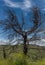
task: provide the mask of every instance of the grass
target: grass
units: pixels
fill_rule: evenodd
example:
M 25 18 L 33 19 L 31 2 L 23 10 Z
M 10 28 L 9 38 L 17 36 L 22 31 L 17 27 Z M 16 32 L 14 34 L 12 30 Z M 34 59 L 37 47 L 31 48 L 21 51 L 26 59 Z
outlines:
M 22 56 L 20 52 L 19 54 L 15 53 L 17 54 L 12 54 L 12 56 L 10 58 L 6 59 L 4 59 L 0 60 L 0 65 L 45 65 L 45 59 L 42 59 L 34 62 L 33 60 L 33 62 L 29 60 L 31 59 L 28 59 L 27 55 L 26 58 L 22 53 Z
M 22 52 L 22 49 L 21 49 L 22 47 L 19 46 L 18 48 L 14 49 L 14 52 L 10 54 L 9 56 L 7 56 L 7 58 L 5 59 L 3 58 L 3 54 L 2 53 L 4 53 L 2 52 L 2 53 L 0 52 L 0 65 L 45 65 L 45 50 L 42 47 L 41 50 L 38 50 L 38 49 L 30 49 L 30 47 L 29 48 L 27 56 L 24 55 Z M 10 50 L 8 51 L 7 49 L 6 50 L 5 52 L 6 52 L 7 55 L 9 53 Z M 13 51 L 12 48 L 11 51 Z M 6 47 L 7 48 L 7 47 Z M 8 52 L 7 51 L 8 51 Z M 2 56 L 1 55 L 2 55 Z M 2 57 L 2 58 L 1 57 Z
M 11 54 L 11 56 L 9 58 L 5 59 L 1 59 L 0 61 L 0 65 L 45 65 L 45 58 L 42 59 L 37 61 L 30 61 L 30 59 L 26 56 L 24 56 L 24 55 L 20 53 L 15 53 L 17 54 Z

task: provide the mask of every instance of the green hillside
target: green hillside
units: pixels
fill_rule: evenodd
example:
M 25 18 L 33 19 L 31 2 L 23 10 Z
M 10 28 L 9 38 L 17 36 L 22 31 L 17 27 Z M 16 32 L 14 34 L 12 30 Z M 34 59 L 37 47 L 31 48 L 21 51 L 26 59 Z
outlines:
M 28 45 L 28 53 L 26 57 L 23 53 L 23 45 L 21 44 L 22 45 L 17 45 L 13 46 L 9 45 L 5 45 L 1 46 L 0 44 L 0 65 L 45 65 L 45 47 L 42 47 L 34 45 Z M 6 56 L 5 59 L 3 53 L 4 55 L 4 53 L 4 51 Z M 3 49 L 4 49 L 4 50 L 3 51 Z

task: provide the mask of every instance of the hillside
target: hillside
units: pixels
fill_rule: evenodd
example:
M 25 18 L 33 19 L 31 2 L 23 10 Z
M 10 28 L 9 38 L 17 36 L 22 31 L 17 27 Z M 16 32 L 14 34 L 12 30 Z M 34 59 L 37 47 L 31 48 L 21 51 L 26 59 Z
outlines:
M 18 45 L 0 45 L 0 65 L 45 65 L 45 46 L 32 45 L 28 45 L 28 53 L 26 57 L 23 53 L 23 45 L 21 44 Z M 6 56 L 4 59 L 4 52 Z
M 40 58 L 45 57 L 45 46 L 32 45 L 29 44 L 28 47 L 28 54 L 26 54 L 30 57 L 33 57 L 34 56 L 38 58 L 36 59 Z M 23 53 L 23 45 L 21 44 L 19 45 L 0 45 L 0 57 L 1 55 L 0 59 L 2 57 L 3 53 L 3 48 L 5 50 L 6 56 L 8 56 L 12 54 L 13 53 L 20 53 L 18 52 Z

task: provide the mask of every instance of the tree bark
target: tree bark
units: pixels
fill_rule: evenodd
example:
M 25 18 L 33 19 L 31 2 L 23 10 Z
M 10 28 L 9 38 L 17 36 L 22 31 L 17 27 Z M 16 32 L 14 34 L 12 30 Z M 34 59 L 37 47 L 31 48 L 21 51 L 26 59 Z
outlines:
M 6 55 L 4 47 L 3 48 L 3 58 L 6 59 Z
M 24 42 L 23 51 L 25 55 L 27 55 L 28 49 L 26 42 L 27 42 L 27 35 L 25 35 L 24 38 Z

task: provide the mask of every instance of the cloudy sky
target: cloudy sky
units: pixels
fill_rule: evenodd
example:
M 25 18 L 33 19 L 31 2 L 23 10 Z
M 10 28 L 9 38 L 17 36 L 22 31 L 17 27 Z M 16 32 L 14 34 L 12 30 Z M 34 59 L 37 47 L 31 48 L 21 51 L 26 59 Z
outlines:
M 0 19 L 4 18 L 4 8 L 9 7 L 15 9 L 16 8 L 21 10 L 26 14 L 29 12 L 31 7 L 36 6 L 40 8 L 44 13 L 45 11 L 45 0 L 0 0 L 0 16 L 1 14 Z
M 23 11 L 24 15 L 27 21 L 28 19 L 28 13 L 29 13 L 31 8 L 35 6 L 39 7 L 41 11 L 41 12 L 45 14 L 45 0 L 0 0 L 0 20 L 2 20 L 6 18 L 5 11 L 6 7 L 8 7 L 14 9 L 15 9 L 18 14 L 19 15 L 20 15 L 20 11 Z M 3 39 L 5 39 L 1 37 L 3 36 L 0 36 L 0 39 Z M 44 17 L 43 21 L 45 19 Z M 45 25 L 45 24 L 43 25 L 44 27 Z

